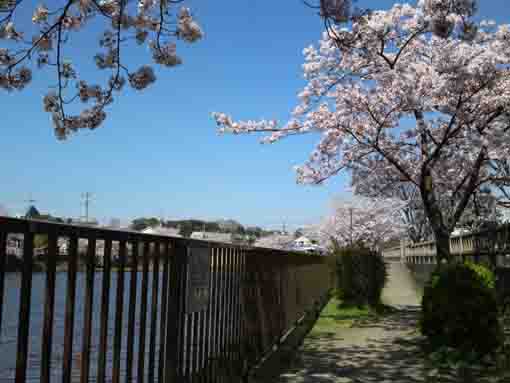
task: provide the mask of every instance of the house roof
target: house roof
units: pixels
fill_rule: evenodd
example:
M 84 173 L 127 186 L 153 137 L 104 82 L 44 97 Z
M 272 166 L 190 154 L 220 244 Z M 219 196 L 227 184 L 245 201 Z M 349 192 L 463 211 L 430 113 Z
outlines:
M 302 242 L 311 243 L 310 239 L 306 238 L 308 237 L 302 236 L 298 238 L 293 242 Z
M 164 236 L 177 237 L 182 237 L 179 233 L 179 229 L 174 228 L 170 228 L 159 226 L 155 226 L 157 227 L 148 227 L 142 230 L 141 232 L 147 234 L 151 234 Z

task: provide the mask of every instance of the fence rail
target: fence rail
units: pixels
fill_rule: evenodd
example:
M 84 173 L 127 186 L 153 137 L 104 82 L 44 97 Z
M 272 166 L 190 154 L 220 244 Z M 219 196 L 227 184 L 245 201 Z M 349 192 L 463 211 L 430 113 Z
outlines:
M 472 233 L 457 235 L 450 238 L 450 251 L 452 255 L 460 259 L 472 259 L 476 261 L 482 261 L 491 262 L 496 266 L 510 266 L 510 229 L 508 224 L 493 230 L 488 230 Z M 429 263 L 435 263 L 436 259 L 436 248 L 435 241 L 426 241 L 418 243 L 407 243 L 402 240 L 401 245 L 383 250 L 383 255 L 387 258 L 399 258 L 402 262 L 414 264 Z
M 99 382 L 237 382 L 294 327 L 306 312 L 323 300 L 334 283 L 330 269 L 324 257 L 196 240 L 28 220 L 0 218 L 0 380 L 21 383 L 26 381 Z M 20 281 L 7 277 L 7 237 L 13 234 L 23 237 Z M 43 257 L 34 256 L 34 238 L 46 236 L 47 250 Z M 44 265 L 44 274 L 34 273 L 35 259 Z M 59 254 L 63 237 L 68 241 L 65 257 Z M 5 361 L 7 355 L 13 355 L 12 366 Z M 102 249 L 102 259 L 98 262 L 97 247 Z M 85 253 L 81 244 L 85 240 L 87 245 Z M 12 307 L 17 307 L 14 317 Z

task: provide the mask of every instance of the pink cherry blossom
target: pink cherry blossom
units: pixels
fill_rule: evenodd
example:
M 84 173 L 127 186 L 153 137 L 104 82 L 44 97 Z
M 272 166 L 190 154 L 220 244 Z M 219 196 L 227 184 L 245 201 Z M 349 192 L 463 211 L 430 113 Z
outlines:
M 271 121 L 237 120 L 225 113 L 213 113 L 220 132 L 245 133 L 266 132 L 263 142 L 273 143 L 290 136 L 312 132 L 321 133 L 321 139 L 307 161 L 297 169 L 298 183 L 320 183 L 342 172 L 364 171 L 372 178 L 417 187 L 428 220 L 436 237 L 439 257 L 449 257 L 448 237 L 461 218 L 473 195 L 483 188 L 510 185 L 510 174 L 503 171 L 502 163 L 510 157 L 510 68 L 510 34 L 508 25 L 480 24 L 471 19 L 476 4 L 471 0 L 422 0 L 416 7 L 397 4 L 388 10 L 379 10 L 351 16 L 344 27 L 329 24 L 318 45 L 305 48 L 303 70 L 307 84 L 299 94 L 299 101 L 287 123 L 281 124 Z M 446 196 L 450 213 L 443 214 L 442 207 Z
M 145 89 L 157 79 L 154 69 L 147 64 L 132 72 L 124 58 L 131 44 L 149 46 L 153 62 L 163 67 L 172 67 L 183 62 L 176 52 L 178 39 L 187 43 L 194 43 L 202 38 L 203 32 L 189 9 L 165 0 L 138 0 L 136 4 L 123 0 L 67 0 L 60 4 L 56 4 L 50 7 L 42 4 L 36 6 L 22 1 L 0 2 L 0 39 L 5 45 L 0 47 L 0 88 L 7 91 L 22 90 L 29 85 L 34 74 L 32 64 L 37 69 L 54 69 L 54 82 L 49 84 L 50 91 L 43 99 L 44 110 L 50 113 L 57 138 L 63 139 L 82 128 L 95 129 L 106 119 L 106 107 L 113 102 L 113 93 L 122 91 L 127 79 L 131 87 L 137 90 Z M 97 70 L 109 72 L 104 76 L 100 74 L 105 84 L 90 86 L 80 75 L 91 71 L 81 70 L 84 65 L 78 60 L 73 60 L 66 45 L 75 40 L 73 34 L 86 33 L 87 27 L 92 24 L 102 26 L 103 32 L 99 38 L 97 51 L 90 52 Z M 68 105 L 74 101 L 84 103 L 83 110 L 74 115 L 68 112 Z M 18 22 L 24 15 L 29 15 L 33 24 Z

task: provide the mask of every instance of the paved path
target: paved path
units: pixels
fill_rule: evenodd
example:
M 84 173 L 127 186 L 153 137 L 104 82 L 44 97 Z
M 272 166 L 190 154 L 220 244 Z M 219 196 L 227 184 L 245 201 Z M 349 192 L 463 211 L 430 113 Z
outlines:
M 447 374 L 438 376 L 438 371 L 431 367 L 426 367 L 419 345 L 420 336 L 416 329 L 420 301 L 419 294 L 406 267 L 400 264 L 389 264 L 389 280 L 383 294 L 383 301 L 398 308 L 399 310 L 381 319 L 372 319 L 356 323 L 352 328 L 341 328 L 335 333 L 326 333 L 322 336 L 306 339 L 292 368 L 277 379 L 277 383 L 412 383 L 435 382 L 481 382 L 486 380 L 459 380 Z

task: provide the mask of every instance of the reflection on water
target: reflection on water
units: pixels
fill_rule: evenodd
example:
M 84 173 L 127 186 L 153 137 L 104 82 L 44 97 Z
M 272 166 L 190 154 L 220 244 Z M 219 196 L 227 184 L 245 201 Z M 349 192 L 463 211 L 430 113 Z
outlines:
M 19 295 L 21 283 L 21 275 L 17 273 L 7 273 L 5 281 L 5 292 L 3 313 L 4 317 L 0 337 L 0 382 L 9 382 L 14 380 L 15 372 L 19 306 Z M 44 299 L 46 279 L 46 273 L 34 273 L 32 281 L 29 352 L 27 381 L 40 381 L 41 342 L 44 314 Z M 56 273 L 55 307 L 51 367 L 51 381 L 60 381 L 62 373 L 64 337 L 64 328 L 67 272 Z M 73 381 L 79 381 L 79 368 L 81 357 L 84 309 L 85 279 L 85 273 L 79 272 L 77 278 L 75 320 L 73 348 Z M 97 377 L 97 370 L 100 326 L 99 322 L 103 273 L 98 271 L 95 275 L 92 334 L 91 345 L 90 381 L 95 381 Z M 107 381 L 111 376 L 113 334 L 114 330 L 115 303 L 117 280 L 117 273 L 112 271 L 110 290 L 110 303 L 108 327 Z M 129 290 L 130 272 L 125 272 L 125 278 L 121 364 L 122 374 L 125 375 L 127 320 L 129 305 Z M 135 367 L 138 361 L 138 356 L 137 352 L 139 345 L 141 285 L 142 273 L 138 272 L 137 285 L 137 307 L 134 345 Z M 145 357 L 145 366 L 148 366 L 148 355 L 151 311 L 152 273 L 149 272 L 148 309 L 146 326 Z M 158 300 L 156 364 L 157 372 L 159 349 L 159 330 L 160 310 L 161 306 Z M 160 273 L 159 287 L 162 282 Z M 136 368 L 134 368 L 134 377 L 136 377 Z

